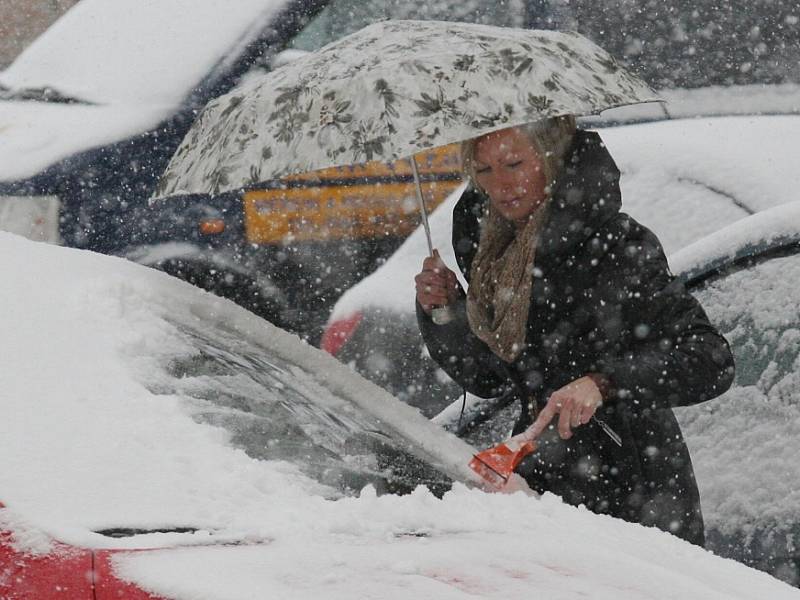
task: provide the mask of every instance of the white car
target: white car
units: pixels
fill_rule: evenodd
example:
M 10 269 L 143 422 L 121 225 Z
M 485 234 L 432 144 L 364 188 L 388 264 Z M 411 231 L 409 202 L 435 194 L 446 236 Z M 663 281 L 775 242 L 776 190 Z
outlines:
M 472 449 L 331 358 L 233 304 L 165 275 L 120 259 L 36 243 L 0 233 L 0 267 L 6 278 L 0 301 L 0 330 L 4 344 L 0 406 L 0 594 L 3 599 L 96 599 L 244 600 L 250 598 L 525 598 L 532 594 L 547 598 L 629 600 L 680 598 L 706 599 L 800 599 L 799 591 L 765 574 L 721 558 L 663 532 L 566 506 L 553 496 L 488 494 L 478 489 L 476 476 L 465 466 Z

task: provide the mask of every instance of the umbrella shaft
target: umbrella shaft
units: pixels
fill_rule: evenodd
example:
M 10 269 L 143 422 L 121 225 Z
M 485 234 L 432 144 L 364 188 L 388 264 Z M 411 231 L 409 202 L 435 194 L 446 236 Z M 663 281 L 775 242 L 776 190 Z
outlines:
M 410 158 L 410 159 L 415 185 L 416 194 L 420 210 L 430 256 L 433 256 L 433 249 L 427 211 L 426 208 L 422 192 L 421 183 L 416 162 L 414 154 Z

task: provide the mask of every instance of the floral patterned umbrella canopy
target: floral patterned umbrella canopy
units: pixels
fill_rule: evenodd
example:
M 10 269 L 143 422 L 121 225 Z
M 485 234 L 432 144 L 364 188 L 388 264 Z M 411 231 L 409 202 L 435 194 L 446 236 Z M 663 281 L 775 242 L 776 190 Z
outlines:
M 646 84 L 620 67 L 610 55 L 578 33 L 514 29 L 462 23 L 423 21 L 383 21 L 369 26 L 267 74 L 248 81 L 208 104 L 171 160 L 158 186 L 156 197 L 194 193 L 215 194 L 302 172 L 375 160 L 393 161 L 433 147 L 460 141 L 500 129 L 563 114 L 586 115 L 622 105 L 659 100 Z

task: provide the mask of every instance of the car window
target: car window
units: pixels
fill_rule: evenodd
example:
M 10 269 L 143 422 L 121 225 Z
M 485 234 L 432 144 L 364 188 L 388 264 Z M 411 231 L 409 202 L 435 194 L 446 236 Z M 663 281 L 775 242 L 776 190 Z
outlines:
M 713 279 L 694 292 L 711 319 L 731 344 L 736 364 L 736 386 L 756 386 L 764 393 L 787 394 L 800 383 L 797 378 L 800 371 L 800 288 L 797 284 L 800 279 L 800 254 L 764 261 Z
M 172 359 L 150 386 L 152 391 L 165 394 L 175 394 L 191 399 L 193 417 L 198 421 L 223 428 L 230 436 L 230 442 L 254 459 L 286 461 L 329 488 L 332 495 L 351 494 L 371 483 L 380 492 L 405 493 L 422 484 L 439 494 L 450 488 L 451 480 L 418 456 L 413 444 L 386 424 L 327 389 L 304 367 L 289 362 L 270 350 L 268 344 L 258 345 L 218 326 L 172 322 L 190 343 L 193 351 Z
M 800 478 L 797 441 L 800 437 L 800 310 L 800 254 L 773 258 L 732 270 L 702 284 L 693 292 L 702 304 L 712 322 L 730 343 L 736 364 L 735 382 L 730 390 L 716 399 L 675 411 L 689 447 L 700 492 L 706 526 L 706 546 L 719 555 L 739 560 L 789 582 L 796 582 L 798 576 L 794 540 L 800 531 L 796 483 Z
M 425 2 L 417 0 L 334 0 L 292 41 L 292 47 L 303 50 L 312 51 L 353 32 L 373 22 L 388 19 L 404 19 L 437 20 L 471 22 L 511 27 L 526 27 L 528 6 L 524 2 L 510 1 L 468 0 L 459 3 Z

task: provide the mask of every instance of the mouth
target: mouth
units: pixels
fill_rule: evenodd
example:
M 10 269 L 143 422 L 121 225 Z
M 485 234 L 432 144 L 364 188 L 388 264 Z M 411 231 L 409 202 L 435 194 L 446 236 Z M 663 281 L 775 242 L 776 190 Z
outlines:
M 521 200 L 520 198 L 510 198 L 512 199 L 502 200 L 498 203 L 503 207 L 515 207 L 519 205 Z

